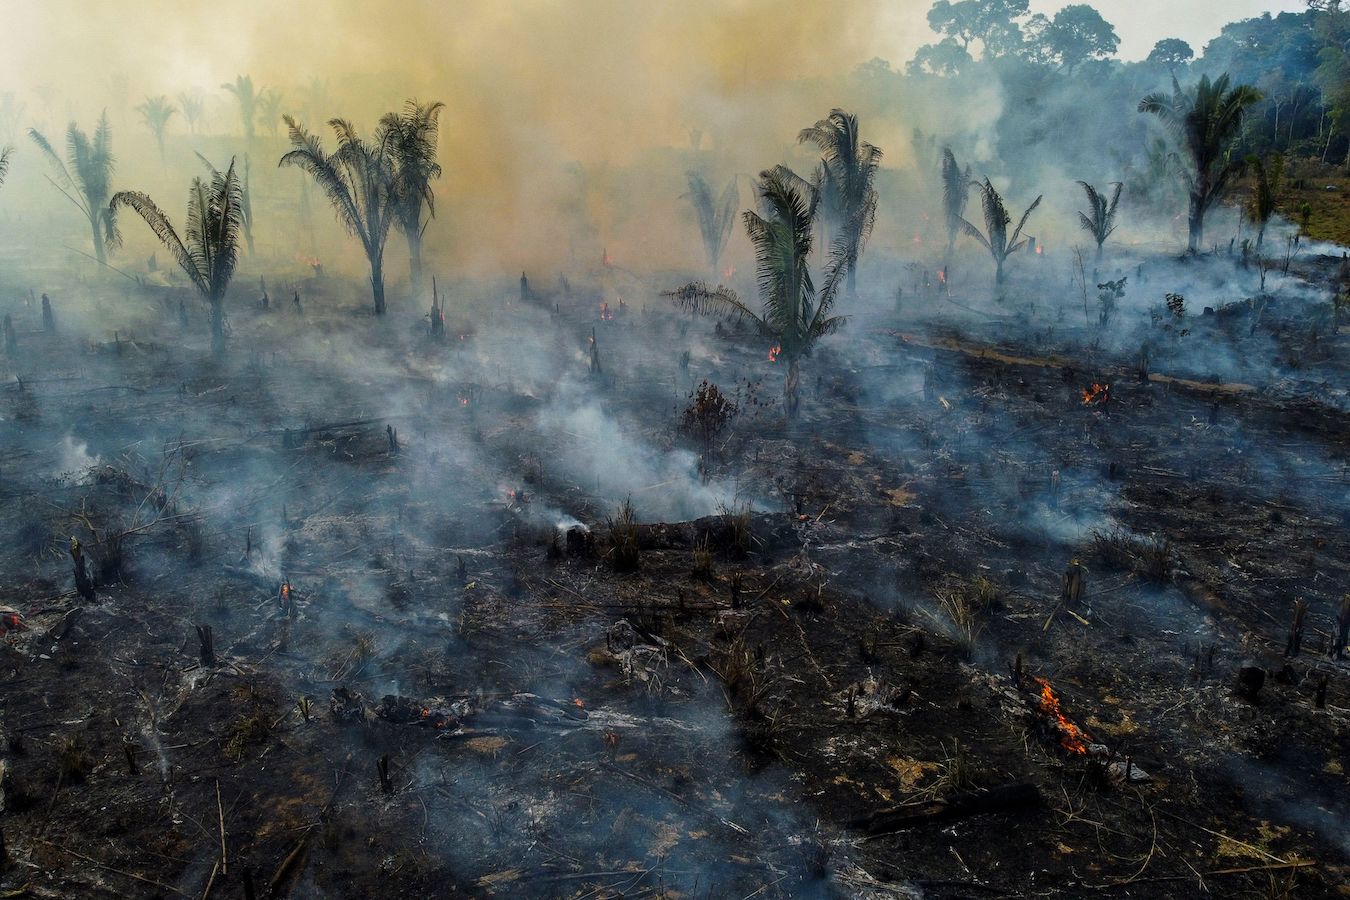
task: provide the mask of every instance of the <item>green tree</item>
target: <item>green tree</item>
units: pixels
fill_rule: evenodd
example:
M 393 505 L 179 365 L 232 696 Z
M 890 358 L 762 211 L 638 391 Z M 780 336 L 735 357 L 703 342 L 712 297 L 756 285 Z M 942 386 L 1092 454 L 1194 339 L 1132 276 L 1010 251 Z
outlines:
M 123 191 L 113 196 L 109 208 L 129 207 L 141 216 L 209 304 L 213 353 L 219 355 L 225 351 L 224 298 L 238 261 L 242 219 L 242 191 L 232 162 L 224 174 L 214 170 L 210 185 L 195 177 L 190 188 L 186 226 L 181 238 L 163 211 L 159 209 L 149 196 L 141 192 Z
M 383 315 L 386 309 L 383 270 L 383 254 L 390 227 L 395 217 L 395 171 L 387 135 L 379 132 L 372 142 L 363 141 L 349 122 L 336 118 L 329 121 L 337 142 L 336 150 L 330 154 L 324 149 L 320 140 L 288 115 L 284 117 L 293 149 L 281 157 L 278 166 L 295 166 L 308 173 L 328 198 L 340 223 L 361 242 L 369 264 L 375 315 Z
M 106 110 L 100 117 L 92 139 L 72 121 L 67 128 L 67 154 L 65 162 L 60 158 L 46 138 L 35 129 L 30 129 L 29 134 L 48 160 L 55 174 L 54 178 L 49 175 L 48 180 L 82 212 L 88 221 L 96 259 L 106 265 L 105 243 L 115 244 L 118 237 L 115 214 L 108 204 L 115 161 L 111 151 L 111 132 Z
M 1055 14 L 1039 38 L 1044 59 L 1060 66 L 1070 73 L 1079 65 L 1093 59 L 1101 59 L 1113 56 L 1119 45 L 1119 39 L 1111 25 L 1092 7 L 1085 4 L 1070 4 Z
M 8 173 L 13 153 L 13 146 L 0 147 L 0 186 L 2 186 Z
M 1014 43 L 1013 36 L 1020 38 L 1016 20 L 1027 13 L 1029 4 L 1027 0 L 936 0 L 927 15 L 929 25 L 936 33 L 948 36 L 968 52 L 972 42 L 978 40 L 984 45 L 986 54 L 1001 52 Z
M 827 221 L 835 227 L 844 255 L 849 295 L 855 293 L 857 264 L 874 225 L 877 205 L 875 178 L 883 152 L 871 143 L 860 140 L 858 116 L 836 108 L 825 118 L 798 133 L 798 143 L 814 143 L 821 152 L 821 184 Z
M 1265 230 L 1276 209 L 1276 197 L 1282 177 L 1285 160 L 1283 155 L 1276 153 L 1271 156 L 1268 161 L 1257 155 L 1248 156 L 1247 162 L 1255 177 L 1254 189 L 1247 205 L 1247 213 L 1250 219 L 1258 228 L 1256 251 L 1259 257 L 1263 244 Z
M 1115 230 L 1117 209 L 1123 186 L 1120 182 L 1112 183 L 1114 189 L 1108 199 L 1106 194 L 1098 191 L 1094 186 L 1084 181 L 1077 182 L 1084 189 L 1089 205 L 1089 212 L 1078 212 L 1081 227 L 1093 237 L 1097 247 L 1096 261 L 1101 262 L 1104 243 Z
M 1157 41 L 1146 60 L 1149 63 L 1165 67 L 1170 71 L 1187 64 L 1194 58 L 1194 51 L 1187 41 L 1175 38 L 1168 38 Z
M 969 52 L 954 39 L 948 37 L 935 44 L 928 44 L 919 48 L 914 57 L 907 65 L 906 70 L 911 75 L 932 75 L 952 77 L 969 70 L 973 60 Z
M 420 104 L 415 99 L 408 99 L 401 113 L 388 113 L 381 119 L 379 140 L 388 146 L 394 169 L 394 192 L 392 212 L 395 225 L 405 237 L 409 247 L 411 285 L 416 292 L 423 283 L 422 244 L 425 229 L 435 214 L 435 198 L 431 183 L 442 176 L 442 168 L 437 160 L 439 116 L 444 104 L 440 102 Z
M 1212 81 L 1205 74 L 1191 93 L 1184 91 L 1174 76 L 1171 96 L 1161 92 L 1151 93 L 1140 101 L 1139 111 L 1157 116 L 1181 146 L 1187 165 L 1181 170 L 1189 195 L 1188 252 L 1197 252 L 1203 242 L 1204 219 L 1208 211 L 1223 194 L 1231 180 L 1243 167 L 1242 158 L 1232 158 L 1231 147 L 1240 131 L 1245 109 L 1261 99 L 1260 92 L 1250 85 L 1240 85 L 1230 88 L 1229 76 L 1225 74 Z
M 165 95 L 154 97 L 148 97 L 144 103 L 135 108 L 141 114 L 143 122 L 151 131 L 155 138 L 161 160 L 164 161 L 164 135 L 167 124 L 177 110 Z
M 761 172 L 755 186 L 763 214 L 748 210 L 743 213 L 743 221 L 755 251 L 761 310 L 756 314 L 732 290 L 724 287 L 712 288 L 699 281 L 667 293 L 680 305 L 696 313 L 728 312 L 751 321 L 775 346 L 772 357 L 787 363 L 784 385 L 784 412 L 789 421 L 796 416 L 799 405 L 800 361 L 810 354 L 818 340 L 840 328 L 846 319 L 830 315 L 843 271 L 847 264 L 844 249 L 838 243 L 829 255 L 821 288 L 816 288 L 810 269 L 815 220 L 820 200 L 819 187 L 781 166 Z
M 1029 239 L 1021 237 L 1022 231 L 1030 215 L 1040 204 L 1043 196 L 1038 196 L 1023 214 L 1015 230 L 1009 236 L 1007 228 L 1012 221 L 1002 198 L 987 177 L 983 182 L 974 182 L 973 186 L 980 191 L 985 227 L 984 233 L 968 221 L 962 218 L 962 229 L 988 250 L 996 263 L 995 284 L 996 292 L 1002 287 L 1004 280 L 1004 265 L 1010 255 L 1027 246 Z

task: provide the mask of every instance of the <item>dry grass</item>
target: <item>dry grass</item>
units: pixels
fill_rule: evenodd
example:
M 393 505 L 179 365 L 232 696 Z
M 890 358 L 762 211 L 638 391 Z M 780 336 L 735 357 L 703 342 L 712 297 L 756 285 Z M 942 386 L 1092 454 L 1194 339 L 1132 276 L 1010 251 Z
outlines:
M 611 563 L 616 572 L 636 572 L 640 567 L 641 553 L 638 538 L 636 513 L 629 497 L 619 507 L 615 516 L 607 521 L 611 546 L 609 554 Z

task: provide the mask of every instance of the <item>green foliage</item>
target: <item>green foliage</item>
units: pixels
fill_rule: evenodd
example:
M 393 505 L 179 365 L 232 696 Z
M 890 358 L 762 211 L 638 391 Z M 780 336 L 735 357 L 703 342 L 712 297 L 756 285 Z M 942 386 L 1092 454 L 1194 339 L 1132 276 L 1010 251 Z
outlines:
M 826 117 L 798 134 L 799 143 L 814 143 L 821 152 L 820 178 L 823 203 L 827 218 L 838 232 L 836 243 L 842 251 L 851 293 L 859 258 L 874 226 L 877 204 L 877 193 L 874 186 L 876 172 L 883 154 L 880 149 L 860 138 L 858 116 L 837 108 Z
M 1103 245 L 1116 228 L 1115 218 L 1123 184 L 1119 182 L 1113 183 L 1114 189 L 1109 198 L 1084 180 L 1077 183 L 1084 189 L 1089 205 L 1089 213 L 1079 212 L 1080 226 L 1092 236 L 1097 245 L 1099 259 L 1102 253 Z

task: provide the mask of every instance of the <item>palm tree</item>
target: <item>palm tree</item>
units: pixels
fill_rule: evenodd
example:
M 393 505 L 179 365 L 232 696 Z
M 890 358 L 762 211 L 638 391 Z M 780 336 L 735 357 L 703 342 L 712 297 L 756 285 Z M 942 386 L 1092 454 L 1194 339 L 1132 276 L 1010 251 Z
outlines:
M 1282 178 L 1284 163 L 1284 155 L 1277 153 L 1271 156 L 1269 163 L 1254 154 L 1247 161 L 1255 175 L 1255 190 L 1248 205 L 1248 213 L 1251 219 L 1258 227 L 1256 250 L 1259 258 L 1267 225 L 1275 211 L 1275 196 Z
M 991 254 L 996 264 L 995 286 L 996 290 L 1002 286 L 1004 279 L 1004 263 L 1011 254 L 1026 246 L 1029 240 L 1020 236 L 1030 215 L 1040 204 L 1043 196 L 1038 196 L 1023 214 L 1016 228 L 1009 237 L 1007 230 L 1011 218 L 1002 199 L 987 177 L 983 182 L 971 183 L 980 191 L 985 224 L 985 233 L 981 233 L 979 229 L 963 218 L 961 224 L 964 232 L 979 241 Z
M 204 99 L 195 90 L 190 92 L 182 92 L 177 96 L 178 103 L 186 121 L 190 134 L 195 136 L 204 113 Z
M 2 186 L 8 173 L 9 167 L 13 152 L 13 146 L 4 146 L 0 151 L 0 186 Z
M 1093 236 L 1097 246 L 1097 262 L 1101 261 L 1104 243 L 1116 228 L 1115 220 L 1119 201 L 1124 183 L 1118 182 L 1110 184 L 1114 188 L 1108 201 L 1106 195 L 1096 190 L 1094 186 L 1084 181 L 1078 181 L 1086 193 L 1091 213 L 1078 212 L 1081 227 Z
M 241 202 L 240 201 L 241 224 L 249 254 L 253 255 L 255 251 L 253 232 L 253 217 L 251 203 L 250 174 L 250 157 L 246 153 L 244 157 L 243 176 L 236 179 L 239 183 Z M 219 176 L 219 172 L 205 156 L 197 151 L 196 156 L 207 168 L 213 176 Z
M 799 403 L 799 361 L 810 353 L 818 340 L 840 328 L 846 319 L 829 315 L 837 293 L 839 280 L 848 264 L 847 245 L 838 241 L 828 256 L 822 288 L 816 290 L 809 264 L 813 243 L 813 231 L 821 190 L 815 183 L 807 182 L 783 166 L 761 172 L 756 187 L 764 215 L 748 210 L 743 213 L 744 224 L 756 253 L 761 312 L 753 312 L 732 290 L 722 287 L 712 288 L 698 281 L 666 293 L 685 308 L 698 313 L 727 312 L 751 320 L 775 345 L 770 359 L 784 358 L 788 364 L 784 386 L 784 410 L 788 420 L 795 417 Z
M 964 212 L 968 202 L 971 183 L 969 165 L 962 171 L 950 147 L 944 147 L 942 151 L 941 164 L 941 179 L 943 190 L 943 208 L 948 240 L 946 257 L 950 260 L 956 239 L 962 228 Z
M 269 88 L 262 91 L 258 96 L 257 105 L 259 116 L 270 138 L 276 139 L 281 122 L 281 107 L 283 98 L 281 92 L 275 89 Z
M 113 245 L 117 240 L 116 215 L 108 205 L 111 178 L 115 165 L 110 146 L 110 127 L 106 111 L 103 111 L 92 139 L 72 121 L 67 128 L 67 157 L 64 162 L 56 153 L 46 138 L 34 128 L 28 133 L 47 158 L 57 177 L 47 176 L 49 181 L 86 216 L 89 223 L 96 259 L 106 265 L 105 241 Z
M 318 137 L 309 133 L 288 114 L 284 118 L 293 148 L 280 159 L 279 166 L 294 165 L 309 173 L 327 196 L 340 222 L 361 241 L 369 263 L 375 315 L 385 313 L 384 282 L 382 268 L 384 248 L 393 219 L 396 196 L 394 170 L 387 133 L 379 132 L 374 142 L 362 141 L 348 121 L 337 118 L 328 121 L 337 138 L 337 149 L 331 155 L 325 151 Z
M 1193 93 L 1184 92 L 1174 75 L 1171 96 L 1158 91 L 1141 99 L 1138 109 L 1157 116 L 1183 146 L 1189 167 L 1181 172 L 1189 194 L 1189 218 L 1188 252 L 1195 253 L 1202 244 L 1205 215 L 1224 192 L 1231 178 L 1242 169 L 1243 161 L 1231 157 L 1231 146 L 1241 127 L 1245 109 L 1261 99 L 1261 93 L 1249 84 L 1230 88 L 1230 77 L 1226 73 L 1213 81 L 1206 75 L 1201 78 Z
M 251 76 L 238 75 L 233 83 L 226 83 L 221 86 L 233 95 L 237 102 L 243 127 L 246 144 L 251 147 L 254 139 L 258 110 L 258 105 L 261 98 L 262 90 L 255 90 Z
M 715 202 L 711 187 L 701 174 L 691 171 L 687 174 L 689 186 L 688 196 L 696 214 L 704 246 L 708 266 L 714 280 L 719 277 L 719 262 L 728 240 L 739 201 L 738 181 L 734 176 L 723 191 L 719 200 Z
M 799 143 L 811 142 L 817 145 L 822 155 L 824 203 L 839 232 L 839 241 L 843 246 L 849 295 L 854 293 L 858 261 L 874 223 L 877 204 L 877 194 L 874 187 L 875 175 L 882 156 L 882 150 L 860 139 L 858 116 L 836 108 L 826 117 L 798 134 Z
M 212 353 L 221 354 L 225 348 L 224 315 L 223 300 L 239 257 L 239 242 L 242 225 L 242 191 L 233 160 L 224 174 L 214 169 L 209 186 L 200 178 L 193 178 L 189 196 L 186 229 L 182 238 L 165 215 L 145 193 L 130 191 L 119 192 L 110 201 L 110 211 L 127 205 L 142 217 L 211 306 Z
M 381 142 L 387 142 L 394 169 L 394 196 L 392 212 L 395 224 L 404 235 L 410 251 L 410 279 L 414 291 L 419 290 L 423 282 L 422 259 L 422 241 L 426 227 L 435 215 L 434 196 L 431 182 L 441 176 L 443 170 L 437 161 L 438 143 L 438 119 L 444 104 L 440 102 L 420 104 L 414 99 L 407 99 L 401 113 L 389 112 L 380 121 Z
M 144 123 L 154 133 L 162 163 L 164 159 L 164 133 L 168 122 L 175 113 L 176 109 L 166 96 L 147 97 L 146 102 L 135 108 L 141 115 Z

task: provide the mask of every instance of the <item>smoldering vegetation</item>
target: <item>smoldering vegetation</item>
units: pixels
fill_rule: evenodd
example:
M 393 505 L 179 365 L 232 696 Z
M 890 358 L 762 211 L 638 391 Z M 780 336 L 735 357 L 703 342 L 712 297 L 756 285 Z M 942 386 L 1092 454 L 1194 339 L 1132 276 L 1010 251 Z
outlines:
M 968 0 L 931 7 L 934 40 L 900 68 L 870 56 L 895 11 L 868 10 L 846 26 L 817 8 L 592 6 L 499 13 L 470 9 L 441 53 L 442 18 L 420 6 L 393 17 L 333 9 L 333 33 L 401 54 L 369 78 L 329 47 L 283 63 L 249 11 L 181 44 L 213 59 L 172 83 L 128 62 L 128 75 L 40 69 L 0 97 L 0 436 L 0 572 L 0 893 L 10 896 L 966 897 L 1047 894 L 1334 896 L 1349 872 L 1345 791 L 1350 685 L 1350 405 L 1345 338 L 1350 265 L 1312 183 L 1341 184 L 1346 147 L 1333 46 L 1350 28 L 1340 4 L 1228 25 L 1197 59 L 1184 42 L 1161 40 L 1146 61 L 1121 62 L 1114 28 L 1090 6 L 1035 16 L 1025 4 Z M 126 14 L 157 59 L 166 28 L 149 5 Z M 79 47 L 106 12 L 58 29 Z M 1272 46 L 1280 79 L 1255 77 Z

